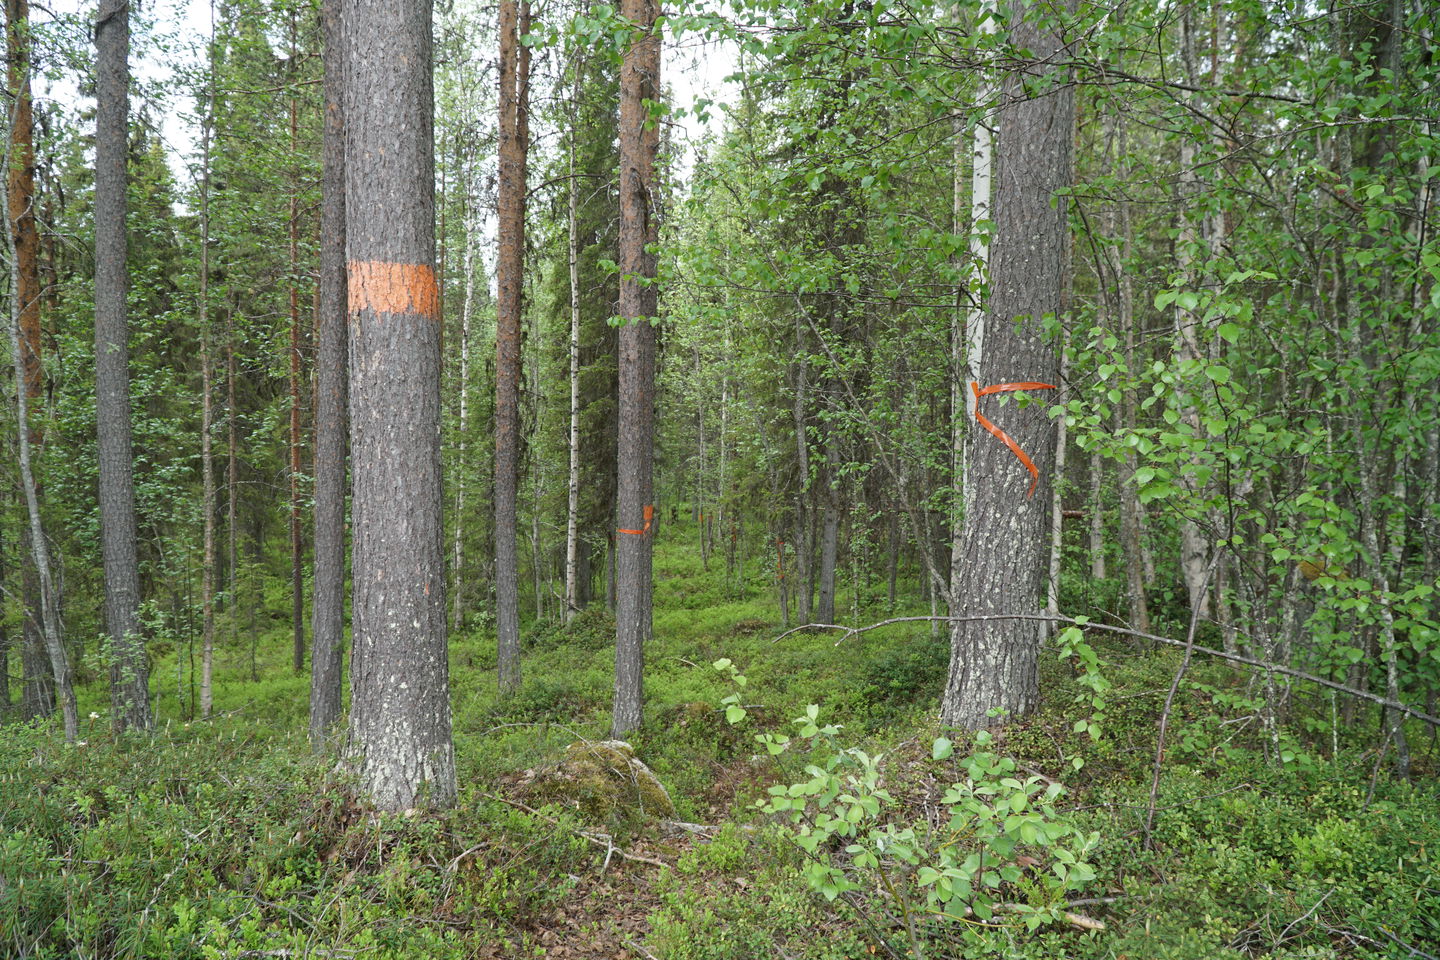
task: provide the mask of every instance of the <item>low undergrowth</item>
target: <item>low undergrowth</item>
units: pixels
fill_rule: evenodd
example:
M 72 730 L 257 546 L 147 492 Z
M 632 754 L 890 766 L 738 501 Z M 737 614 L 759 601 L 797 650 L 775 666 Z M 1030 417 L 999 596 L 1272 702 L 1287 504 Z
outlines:
M 641 828 L 612 840 L 564 806 L 520 809 L 521 782 L 575 741 L 605 736 L 613 666 L 608 615 L 596 607 L 568 626 L 548 625 L 528 631 L 523 691 L 505 699 L 494 690 L 494 637 L 481 631 L 452 639 L 454 724 L 463 795 L 456 811 L 416 818 L 375 817 L 356 803 L 344 774 L 302 742 L 307 685 L 287 669 L 288 637 L 278 629 L 257 643 L 259 682 L 250 681 L 250 647 L 220 650 L 216 719 L 194 719 L 181 648 L 154 670 L 162 725 L 153 739 L 110 738 L 99 684 L 82 689 L 84 746 L 64 747 L 53 724 L 0 726 L 0 956 L 21 958 L 460 957 L 621 957 L 672 960 L 838 959 L 883 956 L 1211 960 L 1440 956 L 1440 821 L 1434 739 L 1414 729 L 1415 779 L 1394 782 L 1370 727 L 1341 723 L 1322 699 L 1270 724 L 1246 676 L 1217 663 L 1196 663 L 1179 695 L 1147 833 L 1156 725 L 1178 658 L 1091 636 L 1108 689 L 1097 712 L 1090 675 L 1074 657 L 1043 659 L 1044 709 L 979 744 L 939 729 L 932 716 L 946 668 L 947 646 L 920 623 L 849 638 L 800 633 L 781 639 L 773 600 L 756 585 L 725 584 L 722 563 L 705 572 L 676 550 L 657 557 L 664 583 L 647 665 L 647 722 L 631 742 L 697 832 Z M 965 797 L 1031 810 L 1060 846 L 1085 843 L 1083 882 L 1069 882 L 1028 834 L 1011 847 L 982 822 L 952 818 Z M 922 910 L 947 867 L 961 873 L 981 845 L 996 857 L 986 901 L 953 881 L 938 910 Z M 723 658 L 749 679 L 742 689 L 711 664 Z M 895 837 L 937 854 L 921 861 L 894 847 Z M 1101 714 L 1098 740 L 1075 720 Z M 743 724 L 727 723 L 726 705 L 744 710 Z

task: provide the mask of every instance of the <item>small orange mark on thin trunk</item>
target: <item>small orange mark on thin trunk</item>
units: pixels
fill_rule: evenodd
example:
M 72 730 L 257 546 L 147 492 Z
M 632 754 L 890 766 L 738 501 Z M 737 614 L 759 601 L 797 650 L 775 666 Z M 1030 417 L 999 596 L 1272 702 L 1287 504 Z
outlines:
M 380 261 L 349 261 L 348 266 L 348 307 L 352 314 L 368 309 L 381 313 L 400 315 L 415 314 L 434 319 L 439 317 L 439 292 L 433 269 L 429 265 L 393 263 Z

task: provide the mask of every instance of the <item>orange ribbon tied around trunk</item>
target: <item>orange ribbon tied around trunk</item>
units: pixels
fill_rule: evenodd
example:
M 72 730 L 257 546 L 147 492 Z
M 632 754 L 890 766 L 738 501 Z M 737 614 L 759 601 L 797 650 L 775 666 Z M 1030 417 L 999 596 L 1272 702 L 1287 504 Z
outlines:
M 979 423 L 990 433 L 1002 442 L 1016 455 L 1032 476 L 1032 482 L 1027 493 L 1027 499 L 1032 497 L 1038 483 L 1038 469 L 1028 456 L 1012 438 L 982 414 L 979 409 L 979 398 L 994 393 L 1044 389 L 1056 389 L 1055 385 L 1041 382 L 1024 382 L 1002 383 L 980 388 L 977 381 L 972 381 L 971 386 L 976 398 L 975 416 Z
M 617 532 L 624 534 L 637 535 L 643 535 L 649 531 L 651 527 L 654 513 L 654 505 L 646 504 L 643 509 L 644 525 L 642 529 L 631 529 L 617 528 Z

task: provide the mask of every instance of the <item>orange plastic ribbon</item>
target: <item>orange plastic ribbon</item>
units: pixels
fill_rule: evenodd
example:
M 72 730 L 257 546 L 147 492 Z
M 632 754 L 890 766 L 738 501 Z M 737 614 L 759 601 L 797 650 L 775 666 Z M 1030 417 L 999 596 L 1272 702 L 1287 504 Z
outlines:
M 649 531 L 651 527 L 654 511 L 653 505 L 648 504 L 643 507 L 644 526 L 641 530 L 617 528 L 617 532 L 625 534 L 636 535 L 643 535 Z
M 1012 438 L 979 412 L 979 399 L 984 396 L 1001 392 L 1044 389 L 1056 389 L 1055 385 L 1041 382 L 1019 382 L 995 384 L 981 389 L 976 381 L 972 381 L 971 386 L 976 398 L 976 406 L 975 415 L 979 423 L 990 433 L 1005 444 L 1020 460 L 1032 476 L 1032 482 L 1027 493 L 1027 499 L 1032 497 L 1038 483 L 1038 469 L 1032 461 Z

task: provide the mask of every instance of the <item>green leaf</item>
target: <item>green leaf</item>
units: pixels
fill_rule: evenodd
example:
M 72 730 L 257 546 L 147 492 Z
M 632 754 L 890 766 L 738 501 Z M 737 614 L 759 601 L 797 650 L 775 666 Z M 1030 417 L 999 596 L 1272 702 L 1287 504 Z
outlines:
M 935 740 L 932 745 L 932 759 L 938 761 L 947 759 L 953 755 L 954 749 L 953 741 L 944 737 L 940 737 Z

